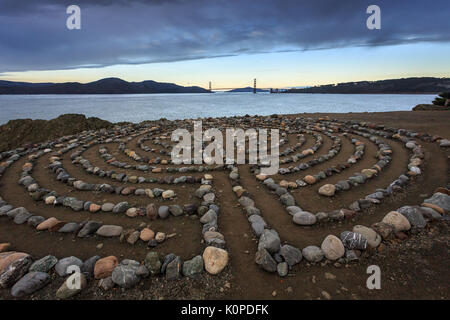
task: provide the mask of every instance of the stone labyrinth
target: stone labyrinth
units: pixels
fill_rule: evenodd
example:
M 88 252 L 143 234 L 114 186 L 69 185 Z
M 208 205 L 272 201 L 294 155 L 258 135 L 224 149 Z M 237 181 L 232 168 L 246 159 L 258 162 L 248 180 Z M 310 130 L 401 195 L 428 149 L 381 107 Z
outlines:
M 422 190 L 429 195 L 421 201 L 421 205 L 397 204 L 404 199 L 405 192 L 426 174 L 427 151 L 423 144 L 433 145 L 441 154 L 432 153 L 436 157 L 444 157 L 450 142 L 441 137 L 364 122 L 275 116 L 267 117 L 203 118 L 203 128 L 275 128 L 280 130 L 280 167 L 277 175 L 261 176 L 259 165 L 173 165 L 169 154 L 175 142 L 170 141 L 172 130 L 185 128 L 192 132 L 192 121 L 151 121 L 83 133 L 0 153 L 0 221 L 14 236 L 15 242 L 0 244 L 0 287 L 9 289 L 13 296 L 20 297 L 33 293 L 48 284 L 53 273 L 65 278 L 78 267 L 82 288 L 72 288 L 68 279 L 55 294 L 60 298 L 69 298 L 94 281 L 106 290 L 114 286 L 130 288 L 149 277 L 164 277 L 168 280 L 197 276 L 202 273 L 217 274 L 231 267 L 233 273 L 246 271 L 232 264 L 242 254 L 252 255 L 255 264 L 275 277 L 283 277 L 297 271 L 295 266 L 302 263 L 319 264 L 327 260 L 337 263 L 356 261 L 385 245 L 415 234 L 436 220 L 446 219 L 450 208 L 449 192 L 445 185 L 436 190 Z M 239 244 L 243 236 L 253 239 L 254 246 L 243 254 Z M 87 247 L 109 252 L 107 256 L 86 256 Z M 34 255 L 34 247 L 57 251 L 45 256 Z M 33 245 L 25 239 L 34 234 Z M 249 232 L 242 234 L 234 232 L 235 228 Z M 233 210 L 239 210 L 239 216 L 231 216 Z M 9 247 L 21 247 L 23 252 L 13 250 Z

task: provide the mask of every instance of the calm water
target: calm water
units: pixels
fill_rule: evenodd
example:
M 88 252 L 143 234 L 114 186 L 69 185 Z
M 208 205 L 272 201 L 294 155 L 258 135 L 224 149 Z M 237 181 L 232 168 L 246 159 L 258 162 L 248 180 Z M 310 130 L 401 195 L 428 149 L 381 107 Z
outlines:
M 434 99 L 434 95 L 366 95 L 354 94 L 350 95 L 328 94 L 278 94 L 260 93 L 256 94 L 248 93 L 216 93 L 212 94 L 162 94 L 120 95 L 0 95 L 0 125 L 12 119 L 26 118 L 37 119 L 51 119 L 66 113 L 80 113 L 89 117 L 94 116 L 113 122 L 126 121 L 137 122 L 162 118 L 173 119 L 243 115 L 261 115 L 298 113 L 331 112 L 336 113 L 398 111 L 409 110 L 416 105 L 422 103 L 429 103 Z

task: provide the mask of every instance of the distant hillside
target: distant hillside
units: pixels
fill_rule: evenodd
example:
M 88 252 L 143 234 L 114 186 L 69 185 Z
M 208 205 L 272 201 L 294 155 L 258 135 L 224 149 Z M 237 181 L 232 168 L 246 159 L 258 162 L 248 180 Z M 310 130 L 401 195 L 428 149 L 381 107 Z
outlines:
M 208 90 L 196 86 L 190 87 L 185 87 L 170 83 L 162 83 L 149 80 L 140 82 L 128 82 L 118 78 L 106 78 L 100 80 L 84 84 L 76 82 L 58 83 L 33 83 L 4 81 L 0 80 L 0 94 L 138 94 L 161 93 L 208 93 Z
M 228 92 L 253 92 L 253 88 L 251 87 L 246 87 L 244 88 L 239 88 L 227 91 Z M 258 89 L 257 87 L 256 92 L 269 92 L 268 90 Z
M 445 91 L 449 91 L 450 87 L 450 78 L 420 77 L 422 78 L 410 78 L 394 79 L 374 81 L 368 81 L 352 82 L 324 85 L 311 87 L 300 89 L 290 89 L 284 92 L 291 93 L 331 93 L 354 94 L 378 94 L 389 93 L 393 94 L 404 93 L 425 93 L 436 94 Z

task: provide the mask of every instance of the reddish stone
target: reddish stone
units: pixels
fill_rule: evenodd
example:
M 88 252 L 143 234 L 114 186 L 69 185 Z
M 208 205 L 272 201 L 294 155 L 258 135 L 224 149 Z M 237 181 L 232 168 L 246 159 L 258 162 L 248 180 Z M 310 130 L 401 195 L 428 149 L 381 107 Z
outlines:
M 108 256 L 97 261 L 94 268 L 94 275 L 96 279 L 102 279 L 111 276 L 112 272 L 114 269 L 118 264 L 118 259 L 114 256 Z

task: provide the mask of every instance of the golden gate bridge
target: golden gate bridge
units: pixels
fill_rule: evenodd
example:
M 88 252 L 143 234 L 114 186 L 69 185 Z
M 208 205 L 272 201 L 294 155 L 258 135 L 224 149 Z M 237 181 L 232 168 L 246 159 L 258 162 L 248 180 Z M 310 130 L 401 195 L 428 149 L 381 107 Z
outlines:
M 256 77 L 253 81 L 253 93 L 256 94 L 257 92 L 257 90 L 269 90 L 270 93 L 275 93 L 282 92 L 290 88 L 275 88 L 271 87 L 263 88 L 262 87 L 258 88 L 256 84 Z M 243 89 L 243 87 L 233 88 L 212 88 L 212 83 L 210 80 L 209 85 L 209 90 L 210 92 L 221 91 L 226 91 L 230 90 Z

